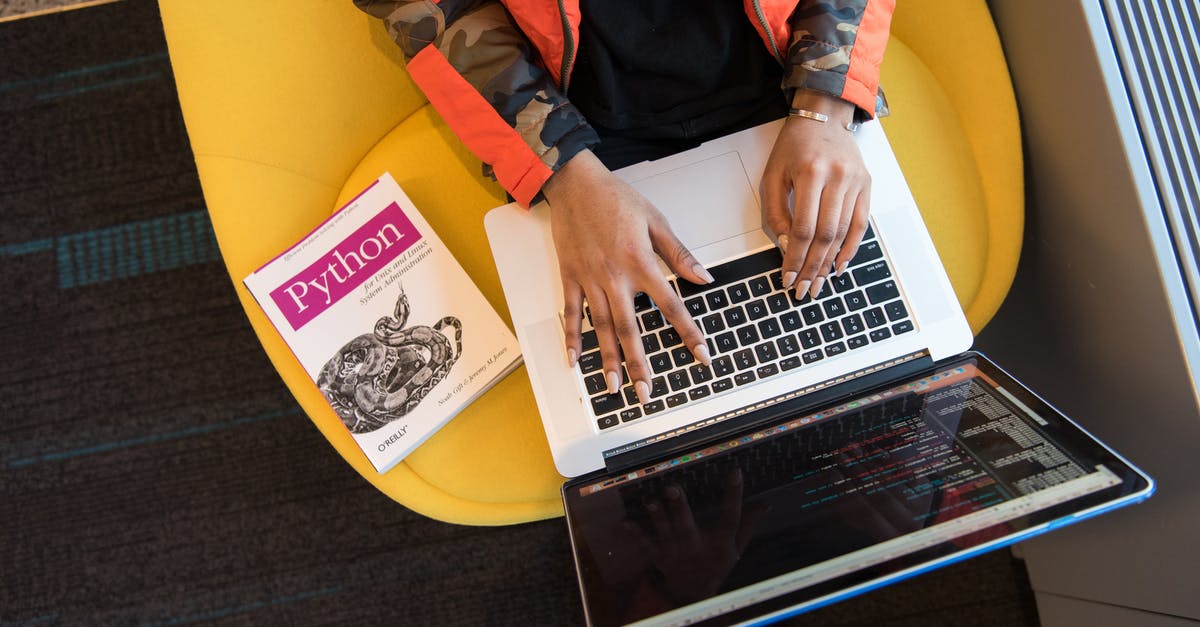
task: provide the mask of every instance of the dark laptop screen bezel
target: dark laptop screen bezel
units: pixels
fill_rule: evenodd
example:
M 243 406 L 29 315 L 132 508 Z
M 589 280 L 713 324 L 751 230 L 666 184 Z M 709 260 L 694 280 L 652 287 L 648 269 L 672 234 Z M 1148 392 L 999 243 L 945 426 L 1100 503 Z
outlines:
M 1150 496 L 1154 483 L 1143 473 L 1129 464 L 1039 397 L 1034 394 L 981 354 L 970 352 L 933 365 L 917 374 L 906 373 L 899 378 L 866 390 L 855 392 L 855 397 L 864 397 L 965 364 L 973 364 L 987 378 L 1019 401 L 1020 405 L 1007 401 L 1009 408 L 1021 414 L 1032 411 L 1039 430 L 1087 469 L 1101 464 L 1121 479 L 1121 483 L 977 531 L 968 536 L 981 539 L 964 548 L 961 538 L 945 542 L 775 597 L 759 601 L 707 620 L 715 624 L 735 623 L 773 614 L 789 615 L 809 610 L 969 557 L 1005 546 L 1068 523 L 1077 521 Z M 618 477 L 604 470 L 566 482 L 563 487 L 564 502 L 586 614 L 591 622 L 594 612 L 588 612 L 590 574 L 586 543 L 574 515 L 581 488 Z M 744 432 L 724 434 L 723 439 L 736 439 L 763 431 L 761 425 Z M 782 424 L 798 416 L 781 417 L 777 424 Z M 677 458 L 678 451 L 673 451 L 663 459 Z M 696 445 L 695 450 L 705 449 L 705 445 Z

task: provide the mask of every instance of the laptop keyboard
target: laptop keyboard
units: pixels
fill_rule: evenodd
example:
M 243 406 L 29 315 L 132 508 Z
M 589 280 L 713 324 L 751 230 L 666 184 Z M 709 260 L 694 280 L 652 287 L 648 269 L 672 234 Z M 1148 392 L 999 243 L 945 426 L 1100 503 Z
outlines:
M 869 228 L 853 260 L 841 275 L 830 275 L 818 296 L 797 300 L 793 291 L 784 291 L 780 270 L 782 255 L 775 247 L 710 268 L 714 283 L 698 286 L 685 281 L 670 281 L 706 337 L 712 365 L 700 364 L 647 295 L 640 294 L 634 299 L 643 345 L 652 374 L 649 403 L 641 404 L 622 364 L 622 388 L 616 394 L 609 394 L 595 332 L 590 325 L 590 311 L 585 322 L 578 368 L 598 429 L 607 430 L 694 402 L 705 400 L 816 362 L 842 355 L 914 330 L 913 323 L 873 229 Z

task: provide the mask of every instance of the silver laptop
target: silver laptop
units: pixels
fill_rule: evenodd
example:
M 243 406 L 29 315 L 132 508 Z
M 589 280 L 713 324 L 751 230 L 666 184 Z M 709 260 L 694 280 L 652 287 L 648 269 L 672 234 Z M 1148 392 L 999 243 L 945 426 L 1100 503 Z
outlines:
M 877 121 L 862 125 L 855 135 L 872 178 L 872 226 L 848 270 L 827 285 L 817 298 L 794 299 L 780 284 L 780 254 L 762 227 L 758 183 L 782 120 L 727 136 L 677 155 L 624 168 L 616 173 L 655 204 L 666 216 L 678 236 L 718 280 L 710 286 L 695 286 L 681 280 L 672 280 L 706 336 L 713 360 L 708 367 L 693 361 L 652 303 L 643 298 L 637 301 L 644 346 L 654 374 L 650 403 L 639 403 L 626 376 L 620 392 L 608 394 L 594 340 L 586 331 L 577 368 L 567 367 L 561 321 L 562 291 L 546 203 L 527 210 L 510 203 L 487 214 L 485 224 L 556 468 L 570 478 L 614 465 L 613 460 L 635 458 L 676 438 L 691 440 L 769 407 L 907 362 L 940 360 L 969 350 L 973 337 L 885 135 Z

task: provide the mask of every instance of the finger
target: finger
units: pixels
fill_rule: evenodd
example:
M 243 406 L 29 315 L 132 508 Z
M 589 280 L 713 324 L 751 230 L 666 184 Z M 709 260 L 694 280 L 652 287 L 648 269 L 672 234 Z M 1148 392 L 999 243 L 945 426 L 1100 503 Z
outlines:
M 869 224 L 870 204 L 870 191 L 869 182 L 864 189 L 860 190 L 855 200 L 853 212 L 844 242 L 835 260 L 838 274 L 844 273 L 856 253 Z
M 680 538 L 690 543 L 698 542 L 700 538 L 700 533 L 695 523 L 694 517 L 685 493 L 677 484 L 670 484 L 663 490 L 666 498 L 668 511 L 675 531 Z
M 699 262 L 679 239 L 664 220 L 654 220 L 650 227 L 649 233 L 653 250 L 662 258 L 669 268 L 679 276 L 695 284 L 702 285 L 713 282 L 713 277 Z
M 786 275 L 794 272 L 794 287 L 798 298 L 802 299 L 809 289 L 812 277 L 804 277 L 801 271 L 816 230 L 820 200 L 820 189 L 803 179 L 796 179 L 792 186 L 793 204 L 788 243 L 781 271 Z
M 734 537 L 734 544 L 739 554 L 744 553 L 746 547 L 752 538 L 755 530 L 760 522 L 771 510 L 771 506 L 768 503 L 758 502 L 745 509 L 741 517 L 740 524 Z
M 833 242 L 828 249 L 825 258 L 822 262 L 820 272 L 825 281 L 829 281 L 829 275 L 835 271 L 835 261 L 842 248 L 853 213 L 853 203 L 855 198 L 846 195 L 843 200 L 843 206 L 840 212 L 838 225 Z
M 583 290 L 575 281 L 564 279 L 563 284 L 564 303 L 563 316 L 563 327 L 568 367 L 574 368 L 581 351 L 581 334 Z
M 824 264 L 836 237 L 845 193 L 841 188 L 826 185 L 821 192 L 820 209 L 807 253 L 802 267 L 799 273 L 799 279 L 812 281 L 808 294 L 815 298 L 823 286 L 829 268 Z
M 649 395 L 650 370 L 645 356 L 631 294 L 618 288 L 608 294 L 608 301 L 616 335 L 623 350 L 624 362 L 629 380 L 634 384 L 634 388 L 640 402 L 645 403 L 650 400 Z
M 719 528 L 727 537 L 732 537 L 736 531 L 740 522 L 742 514 L 743 476 L 740 468 L 734 467 L 726 477 L 726 486 L 721 494 L 720 515 L 718 522 Z
M 649 284 L 644 289 L 655 302 L 669 323 L 681 337 L 684 345 L 688 347 L 695 359 L 706 365 L 711 362 L 710 354 L 703 334 L 679 297 L 664 279 L 660 277 L 646 277 Z
M 586 296 L 602 359 L 608 394 L 618 393 L 621 383 L 621 362 L 620 349 L 614 327 L 614 323 L 605 292 L 598 288 L 591 288 L 585 287 Z
M 781 252 L 786 254 L 789 244 L 790 232 L 792 219 L 787 202 L 787 197 L 790 190 L 790 180 L 779 171 L 769 171 L 764 173 L 761 185 L 763 223 L 772 235 L 777 239 Z M 785 273 L 783 280 L 785 289 L 790 288 L 791 284 L 795 277 L 794 273 L 790 275 Z
M 645 507 L 652 524 L 658 544 L 662 547 L 666 547 L 668 542 L 673 542 L 675 539 L 665 510 L 661 502 L 655 499 L 651 499 L 646 502 Z

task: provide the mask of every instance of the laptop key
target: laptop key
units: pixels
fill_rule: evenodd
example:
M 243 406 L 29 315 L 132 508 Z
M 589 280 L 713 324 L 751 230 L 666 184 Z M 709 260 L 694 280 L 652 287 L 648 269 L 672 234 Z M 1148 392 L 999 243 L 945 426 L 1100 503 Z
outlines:
M 906 320 L 892 326 L 893 333 L 897 335 L 908 332 L 913 330 L 914 327 L 911 321 Z
M 585 388 L 590 396 L 602 393 L 607 390 L 607 384 L 604 373 L 598 372 L 584 378 Z
M 754 366 L 758 363 L 755 360 L 752 349 L 743 349 L 733 354 L 733 361 L 739 370 L 744 370 Z
M 772 343 L 762 343 L 754 347 L 759 362 L 772 362 L 778 358 L 778 353 L 775 347 Z
M 591 351 L 583 354 L 578 360 L 578 364 L 582 373 L 587 374 L 600 369 L 603 364 L 602 357 L 598 351 Z
M 587 352 L 592 350 L 598 348 L 598 340 L 594 331 L 586 331 L 581 334 L 581 343 L 583 352 Z
M 666 377 L 672 391 L 675 392 L 687 388 L 691 383 L 686 370 L 681 370 L 672 371 Z
M 731 378 L 727 377 L 713 381 L 711 384 L 712 391 L 715 393 L 720 393 L 733 388 L 733 382 Z
M 659 335 L 663 348 L 670 348 L 682 344 L 682 338 L 673 327 L 668 327 L 659 333 Z
M 856 267 L 872 260 L 880 258 L 883 254 L 878 241 L 864 241 L 860 246 L 854 257 L 848 267 Z
M 617 426 L 619 423 L 618 418 L 616 414 L 609 415 L 599 418 L 597 422 L 598 426 L 601 430 Z
M 847 294 L 843 297 L 846 306 L 849 311 L 858 311 L 868 306 L 868 302 L 864 293 L 860 290 L 855 291 Z
M 732 357 L 725 355 L 712 360 L 712 369 L 717 376 L 725 376 L 733 373 L 735 369 Z
M 842 302 L 841 298 L 834 297 L 822 302 L 822 307 L 827 317 L 831 319 L 839 317 L 847 312 Z
M 700 385 L 702 386 L 695 387 L 688 390 L 688 395 L 690 400 L 698 400 L 710 396 L 711 392 L 707 385 Z
M 652 331 L 664 327 L 666 323 L 661 311 L 653 310 L 642 314 L 641 320 L 644 331 Z
M 762 296 L 771 292 L 772 290 L 769 279 L 764 276 L 760 276 L 750 279 L 748 282 L 751 293 L 755 296 Z
M 617 411 L 624 407 L 624 400 L 619 392 L 615 394 L 605 394 L 594 396 L 590 399 L 594 415 L 602 415 Z
M 782 265 L 782 255 L 777 248 L 770 248 L 763 251 L 734 260 L 708 269 L 719 285 L 751 277 L 777 269 Z
M 793 354 L 800 351 L 801 348 L 794 335 L 789 334 L 781 337 L 776 340 L 776 344 L 780 353 L 785 356 Z
M 820 326 L 820 331 L 822 336 L 826 342 L 831 342 L 841 338 L 843 336 L 841 328 L 837 321 L 831 321 Z
M 672 365 L 670 357 L 666 352 L 660 352 L 649 356 L 648 359 L 652 371 L 656 374 L 660 374 L 671 369 Z
M 795 331 L 800 328 L 802 324 L 799 312 L 795 311 L 788 311 L 779 317 L 783 330 L 787 332 Z
M 891 337 L 890 331 L 886 328 L 881 328 L 870 332 L 870 339 L 874 342 L 878 342 L 887 339 Z
M 621 411 L 619 415 L 622 422 L 628 422 L 642 417 L 642 410 L 638 407 L 632 407 Z
M 846 343 L 849 349 L 852 350 L 866 346 L 869 343 L 865 334 L 863 335 L 857 335 L 846 340 Z
M 747 325 L 737 329 L 736 332 L 738 338 L 741 346 L 745 347 L 757 343 L 760 339 L 757 330 L 753 325 Z
M 813 304 L 802 308 L 801 313 L 806 324 L 811 325 L 816 325 L 824 320 L 824 316 L 819 305 Z
M 824 358 L 823 352 L 819 350 L 815 350 L 809 351 L 803 354 L 802 357 L 805 363 L 813 363 L 820 360 Z
M 696 360 L 690 349 L 683 346 L 679 346 L 671 350 L 671 354 L 675 367 L 681 367 L 692 363 Z
M 768 318 L 759 322 L 757 326 L 762 338 L 767 339 L 780 335 L 782 332 L 778 321 L 773 318 Z
M 833 285 L 834 290 L 839 293 L 843 293 L 851 289 L 855 286 L 850 273 L 844 272 L 838 275 L 830 275 L 829 280 L 830 284 Z
M 859 333 L 865 329 L 861 316 L 857 314 L 853 314 L 842 319 L 842 325 L 846 335 L 853 335 Z
M 747 316 L 750 320 L 757 320 L 768 315 L 769 311 L 765 301 L 760 299 L 749 302 L 745 305 L 745 309 Z
M 872 304 L 876 304 L 897 298 L 900 294 L 894 281 L 889 280 L 882 283 L 866 288 L 866 293 L 869 300 Z
M 700 384 L 705 383 L 713 379 L 713 369 L 709 366 L 697 363 L 691 366 L 688 371 L 694 384 Z
M 665 410 L 665 403 L 661 400 L 656 400 L 648 403 L 643 406 L 643 409 L 646 415 L 650 415 Z
M 685 306 L 691 316 L 696 317 L 708 312 L 704 303 L 704 299 L 698 295 L 696 297 L 690 298 L 684 301 Z
M 731 302 L 736 303 L 740 303 L 750 299 L 751 295 L 747 286 L 743 283 L 737 283 L 726 288 L 726 292 L 728 295 Z
M 639 404 L 639 400 L 636 395 L 636 392 L 632 385 L 627 385 L 622 389 L 625 399 L 625 404 L 631 406 Z
M 668 407 L 676 407 L 687 402 L 687 394 L 682 392 L 666 397 L 665 401 Z
M 784 288 L 782 280 L 781 270 L 777 269 L 770 273 L 769 277 L 773 290 L 778 291 L 782 291 Z
M 727 325 L 732 328 L 744 324 L 747 320 L 745 313 L 741 306 L 735 306 L 728 309 L 723 312 Z
M 779 365 L 783 371 L 788 371 L 796 368 L 802 365 L 802 361 L 800 356 L 793 355 L 782 360 Z
M 879 260 L 858 268 L 855 268 L 852 272 L 854 279 L 858 285 L 868 285 L 884 279 L 890 278 L 892 274 L 885 260 Z
M 659 376 L 653 378 L 651 382 L 651 388 L 650 392 L 651 398 L 659 398 L 669 393 L 669 388 L 665 376 Z
M 782 293 L 776 293 L 768 297 L 767 300 L 768 307 L 772 313 L 777 314 L 790 308 L 789 300 L 787 295 Z
M 882 309 L 878 307 L 874 307 L 862 313 L 866 325 L 871 328 L 875 328 L 887 323 L 882 310 Z
M 735 334 L 731 331 L 730 331 L 717 335 L 714 339 L 714 343 L 717 350 L 722 353 L 737 349 L 738 345 Z
M 634 306 L 635 312 L 641 312 L 650 310 L 652 307 L 652 303 L 648 295 L 642 292 L 638 292 L 634 297 Z
M 753 371 L 746 371 L 738 373 L 734 378 L 735 385 L 741 386 L 746 385 L 755 381 L 756 377 Z
M 832 357 L 846 352 L 846 346 L 841 342 L 836 342 L 825 347 L 824 349 L 826 356 Z
M 815 328 L 807 328 L 797 334 L 801 344 L 804 349 L 809 349 L 820 345 L 822 341 L 819 334 Z
M 705 298 L 708 304 L 710 310 L 714 311 L 725 308 L 729 303 L 725 292 L 721 290 L 714 290 L 705 294 Z
M 773 376 L 779 372 L 778 366 L 774 364 L 768 364 L 759 367 L 756 371 L 757 376 L 760 378 L 767 378 Z
M 908 313 L 903 301 L 899 300 L 888 303 L 883 307 L 889 320 L 893 322 L 907 317 Z
M 722 318 L 719 314 L 714 313 L 706 316 L 701 321 L 702 327 L 705 333 L 712 335 L 724 330 L 726 328 Z

